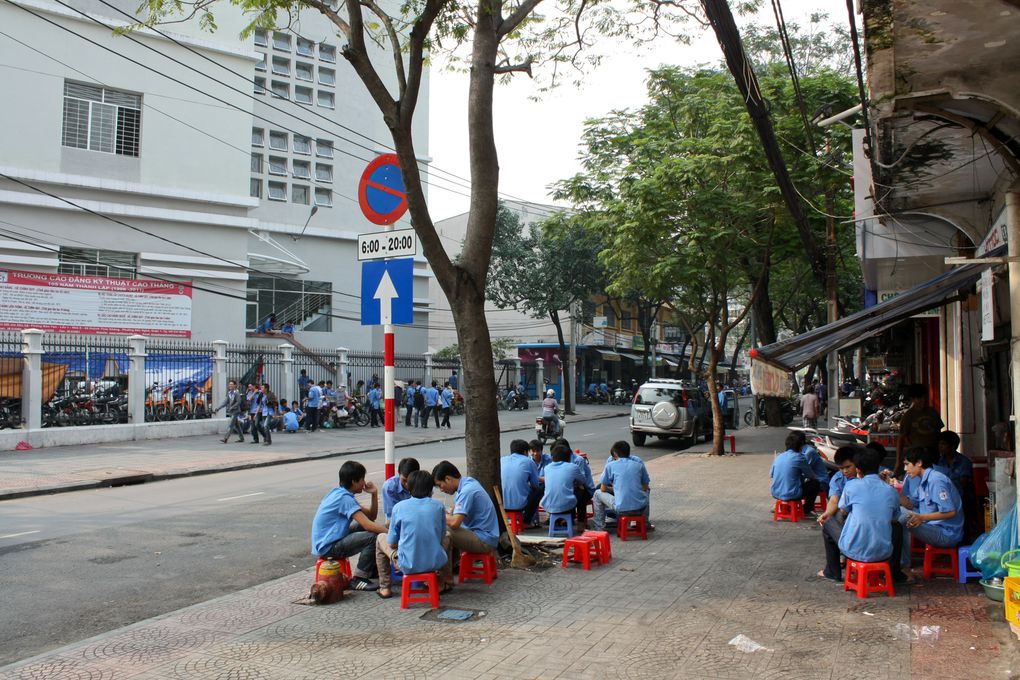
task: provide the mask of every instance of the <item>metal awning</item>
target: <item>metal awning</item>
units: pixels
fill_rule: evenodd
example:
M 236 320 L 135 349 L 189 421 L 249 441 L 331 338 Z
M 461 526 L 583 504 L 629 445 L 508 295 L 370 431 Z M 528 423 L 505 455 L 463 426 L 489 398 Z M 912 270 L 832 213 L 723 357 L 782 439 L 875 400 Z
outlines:
M 618 352 L 619 356 L 626 358 L 632 361 L 639 362 L 643 362 L 643 356 L 630 353 L 626 352 Z
M 601 356 L 604 361 L 620 361 L 620 355 L 614 351 L 605 349 L 598 348 L 594 348 Z
M 839 320 L 786 340 L 752 350 L 751 355 L 753 360 L 766 362 L 784 370 L 791 372 L 820 359 L 828 353 L 857 345 L 892 326 L 914 315 L 947 303 L 952 296 L 975 283 L 982 271 L 990 266 L 986 263 L 959 266 L 892 298 Z

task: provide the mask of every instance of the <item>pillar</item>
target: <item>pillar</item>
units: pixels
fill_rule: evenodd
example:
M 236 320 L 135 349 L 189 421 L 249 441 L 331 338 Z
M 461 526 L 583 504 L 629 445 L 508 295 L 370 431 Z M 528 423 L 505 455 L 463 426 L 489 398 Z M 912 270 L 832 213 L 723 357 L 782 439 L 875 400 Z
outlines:
M 349 349 L 345 347 L 338 347 L 336 350 L 338 360 L 336 366 L 336 374 L 333 379 L 335 386 L 343 385 L 347 388 L 348 394 L 352 394 L 352 387 L 348 376 L 349 370 Z
M 1009 263 L 1008 268 L 1011 333 L 1011 358 L 1012 408 L 1014 428 L 1014 448 L 1020 440 L 1020 183 L 1013 185 L 1006 194 L 1006 219 Z
M 223 401 L 227 392 L 227 370 L 226 366 L 227 362 L 226 349 L 228 345 L 227 341 L 217 340 L 212 343 L 214 348 L 213 363 L 213 370 L 212 395 L 208 402 L 214 407 Z M 245 386 L 240 386 L 243 393 Z
M 424 352 L 425 364 L 425 375 L 423 383 L 424 386 L 430 386 L 433 379 L 433 352 Z
M 538 394 L 538 398 L 540 399 L 544 398 L 545 382 L 544 363 L 544 359 L 540 358 L 536 358 L 536 390 Z
M 513 359 L 515 370 L 515 376 L 512 387 L 516 388 L 516 386 L 521 380 L 521 366 L 522 368 L 521 359 L 517 357 Z
M 295 387 L 294 364 L 293 352 L 294 346 L 286 342 L 280 346 L 283 355 L 281 360 L 283 371 L 283 386 L 279 393 L 280 397 L 289 403 L 295 399 Z
M 146 380 L 145 375 L 146 337 L 138 335 L 134 335 L 127 338 L 129 344 L 128 397 L 128 423 L 133 424 L 143 424 L 145 420 L 145 402 Z
M 26 329 L 21 332 L 23 336 L 22 355 L 23 368 L 22 373 L 22 397 L 21 404 L 22 412 L 21 417 L 27 429 L 37 429 L 42 427 L 42 402 L 43 401 L 41 360 L 43 352 L 42 347 L 42 339 L 45 331 L 34 329 Z

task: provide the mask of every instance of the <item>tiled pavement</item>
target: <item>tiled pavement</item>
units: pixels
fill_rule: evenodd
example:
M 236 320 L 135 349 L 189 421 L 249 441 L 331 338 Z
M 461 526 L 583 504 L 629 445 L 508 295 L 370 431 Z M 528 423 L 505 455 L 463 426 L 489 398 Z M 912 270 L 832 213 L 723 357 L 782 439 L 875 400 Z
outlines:
M 311 607 L 293 603 L 305 595 L 312 578 L 310 570 L 125 628 L 1 669 L 2 680 L 30 678 L 160 678 L 288 679 L 317 678 L 572 679 L 753 678 L 789 680 L 915 678 L 976 679 L 1007 678 L 1020 671 L 1016 645 L 1001 617 L 1001 605 L 987 601 L 978 587 L 943 579 L 899 590 L 896 597 L 858 600 L 839 586 L 811 577 L 823 562 L 820 532 L 814 523 L 773 523 L 766 479 L 772 451 L 761 437 L 745 437 L 745 443 L 756 439 L 768 453 L 711 459 L 687 452 L 651 460 L 655 531 L 648 541 L 613 542 L 614 562 L 588 571 L 555 567 L 537 572 L 503 569 L 494 585 L 461 586 L 443 599 L 442 605 L 483 610 L 482 618 L 458 624 L 424 620 L 425 609 L 401 610 L 397 598 L 385 601 L 363 592 L 333 606 Z M 730 642 L 740 634 L 764 648 L 746 653 Z

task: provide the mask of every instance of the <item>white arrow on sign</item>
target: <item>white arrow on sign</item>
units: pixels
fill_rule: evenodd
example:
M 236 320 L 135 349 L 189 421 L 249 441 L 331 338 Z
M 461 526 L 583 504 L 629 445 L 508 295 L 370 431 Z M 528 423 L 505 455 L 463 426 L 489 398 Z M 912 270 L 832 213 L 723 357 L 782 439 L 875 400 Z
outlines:
M 380 322 L 383 324 L 392 324 L 392 309 L 393 299 L 398 298 L 399 295 L 388 273 L 385 269 L 376 291 L 373 296 L 373 299 L 379 300 L 380 308 Z

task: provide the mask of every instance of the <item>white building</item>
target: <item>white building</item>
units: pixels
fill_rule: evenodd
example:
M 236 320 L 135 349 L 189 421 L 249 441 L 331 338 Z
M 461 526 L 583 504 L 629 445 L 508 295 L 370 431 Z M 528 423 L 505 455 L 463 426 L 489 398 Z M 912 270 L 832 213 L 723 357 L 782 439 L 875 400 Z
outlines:
M 189 330 L 193 339 L 241 342 L 261 319 L 275 312 L 279 324 L 293 320 L 298 341 L 308 346 L 381 350 L 381 329 L 360 326 L 360 272 L 355 249 L 357 233 L 378 229 L 362 216 L 356 200 L 358 179 L 368 160 L 387 150 L 388 130 L 352 69 L 337 61 L 338 40 L 330 25 L 317 12 L 304 12 L 291 31 L 260 33 L 244 41 L 238 36 L 249 20 L 228 4 L 216 7 L 217 32 L 203 32 L 195 21 L 167 25 L 164 36 L 145 30 L 118 37 L 109 28 L 127 25 L 130 19 L 105 3 L 77 0 L 73 4 L 80 12 L 43 0 L 22 2 L 32 13 L 4 3 L 0 9 L 0 60 L 7 97 L 0 119 L 0 172 L 26 184 L 0 178 L 0 268 L 124 278 L 154 277 L 193 284 Z M 420 257 L 415 269 L 416 325 L 397 330 L 400 352 L 423 352 L 426 347 L 428 268 Z M 427 78 L 415 130 L 422 154 L 427 154 Z M 110 3 L 131 14 L 138 3 L 119 0 Z M 379 71 L 386 76 L 390 62 L 383 60 Z M 99 214 L 91 215 L 61 198 Z

